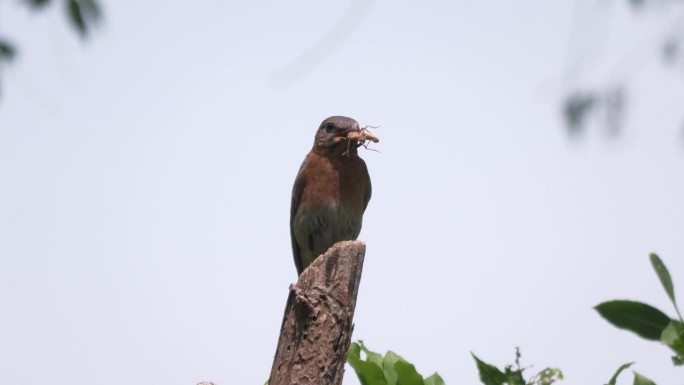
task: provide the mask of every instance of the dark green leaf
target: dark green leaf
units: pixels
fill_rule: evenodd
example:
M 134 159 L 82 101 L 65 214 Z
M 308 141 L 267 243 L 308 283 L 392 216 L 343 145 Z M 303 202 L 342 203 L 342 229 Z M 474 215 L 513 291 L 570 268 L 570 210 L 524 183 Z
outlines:
M 86 37 L 92 26 L 101 19 L 101 10 L 99 4 L 94 0 L 68 0 L 67 4 L 67 8 L 69 20 L 82 37 Z
M 646 339 L 658 341 L 663 331 L 670 322 L 670 318 L 665 314 L 659 310 L 649 305 L 635 301 L 619 300 L 614 301 L 610 301 L 599 304 L 595 308 L 607 321 L 617 327 L 629 330 Z
M 362 385 L 387 385 L 387 381 L 385 378 L 381 367 L 374 363 L 362 360 L 360 356 L 361 350 L 361 346 L 356 343 L 352 343 L 350 346 L 347 357 L 347 361 L 354 370 Z
M 0 62 L 5 61 L 9 61 L 13 59 L 15 57 L 16 53 L 14 46 L 7 41 L 0 39 Z
M 643 376 L 636 372 L 634 372 L 634 380 L 633 384 L 636 385 L 656 385 L 653 381 Z
M 626 363 L 620 366 L 613 376 L 612 376 L 607 385 L 615 385 L 618 377 L 620 373 L 634 364 L 634 362 L 629 362 L 631 363 Z
M 507 383 L 510 385 L 525 385 L 526 383 L 523 377 L 522 372 L 523 371 L 519 366 L 515 369 L 511 366 L 506 366 L 504 373 L 507 378 Z M 516 359 L 516 362 L 519 362 L 519 359 Z
M 471 352 L 472 356 L 476 362 L 481 382 L 486 385 L 502 385 L 506 383 L 508 379 L 504 373 L 500 371 L 497 367 L 484 362 L 481 360 Z
M 81 8 L 79 1 L 75 0 L 68 0 L 68 13 L 69 19 L 71 23 L 77 30 L 83 37 L 88 33 L 86 24 Z
M 424 384 L 427 385 L 445 385 L 445 383 L 443 379 L 437 374 L 439 373 L 435 373 L 429 377 L 425 379 Z
M 651 263 L 662 285 L 671 301 L 672 302 L 679 317 L 681 321 L 682 317 L 679 311 L 678 307 L 676 303 L 673 283 L 670 275 L 668 270 L 665 265 L 662 261 L 655 253 L 650 253 L 650 259 Z
M 418 373 L 413 365 L 402 359 L 395 362 L 394 366 L 394 370 L 397 375 L 397 380 L 396 385 L 424 385 L 424 381 L 422 376 Z

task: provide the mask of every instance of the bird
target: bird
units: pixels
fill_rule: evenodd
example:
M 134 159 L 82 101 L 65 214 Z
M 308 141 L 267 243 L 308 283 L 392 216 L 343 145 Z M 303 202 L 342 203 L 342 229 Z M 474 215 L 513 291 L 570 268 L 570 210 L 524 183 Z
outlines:
M 364 142 L 347 138 L 348 134 L 353 132 L 360 133 L 361 129 L 357 121 L 346 116 L 332 116 L 323 120 L 316 132 L 313 146 L 300 167 L 293 186 L 290 215 L 290 228 L 293 256 L 298 275 L 320 255 L 324 253 L 335 243 L 346 240 L 355 240 L 361 231 L 363 215 L 371 197 L 372 187 L 367 167 L 363 159 L 359 157 L 357 149 Z

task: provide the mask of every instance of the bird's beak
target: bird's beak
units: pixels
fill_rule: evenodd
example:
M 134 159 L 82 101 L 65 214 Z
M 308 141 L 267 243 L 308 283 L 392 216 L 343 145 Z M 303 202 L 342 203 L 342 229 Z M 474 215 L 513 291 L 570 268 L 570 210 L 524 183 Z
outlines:
M 346 128 L 342 128 L 338 130 L 336 130 L 334 134 L 335 138 L 340 139 L 346 139 L 349 133 L 352 132 L 360 132 L 360 128 L 357 123 L 356 125 Z

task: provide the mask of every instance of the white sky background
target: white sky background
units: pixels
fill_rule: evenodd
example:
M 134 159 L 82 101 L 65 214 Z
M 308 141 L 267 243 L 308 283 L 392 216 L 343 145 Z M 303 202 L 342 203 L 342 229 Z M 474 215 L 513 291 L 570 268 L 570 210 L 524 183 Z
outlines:
M 578 10 L 576 2 L 436 2 L 376 1 L 344 18 L 351 1 L 191 2 L 105 1 L 105 24 L 83 45 L 66 25 L 61 9 L 34 16 L 11 0 L 0 3 L 0 33 L 18 43 L 21 57 L 4 72 L 0 110 L 0 383 L 99 384 L 191 384 L 210 379 L 219 385 L 264 383 L 271 367 L 289 284 L 295 280 L 288 227 L 291 184 L 321 120 L 330 115 L 348 115 L 364 125 L 379 125 L 380 153 L 361 151 L 372 175 L 373 193 L 360 237 L 368 246 L 353 335 L 377 351 L 396 350 L 426 375 L 438 370 L 448 384 L 479 383 L 470 351 L 498 366 L 513 362 L 515 346 L 521 346 L 525 365 L 561 367 L 569 385 L 604 384 L 622 362 L 637 361 L 635 368 L 661 385 L 684 384 L 682 369 L 672 368 L 669 349 L 608 325 L 591 307 L 615 298 L 640 299 L 675 315 L 646 257 L 650 251 L 658 251 L 671 271 L 680 303 L 684 307 L 684 169 L 682 72 L 663 69 L 658 54 L 663 18 L 651 13 L 635 14 L 620 0 Z M 577 141 L 567 135 L 560 114 L 560 101 L 572 85 L 608 85 L 627 80 L 629 96 L 626 124 L 621 137 L 606 138 L 599 123 Z M 585 48 L 591 52 L 572 77 L 566 71 Z M 349 368 L 345 384 L 359 383 Z M 631 375 L 624 375 L 620 384 L 632 384 Z

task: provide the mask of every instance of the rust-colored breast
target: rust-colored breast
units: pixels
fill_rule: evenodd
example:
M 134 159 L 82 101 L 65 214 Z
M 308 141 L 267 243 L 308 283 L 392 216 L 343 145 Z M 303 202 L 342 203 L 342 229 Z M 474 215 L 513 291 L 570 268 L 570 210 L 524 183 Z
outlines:
M 343 156 L 326 156 L 314 153 L 309 153 L 301 176 L 307 181 L 301 197 L 300 206 L 325 205 L 334 202 L 340 202 L 353 209 L 363 211 L 366 204 L 366 195 L 369 188 L 369 177 L 365 162 L 359 157 L 355 155 L 347 159 Z
M 291 212 L 291 229 L 295 261 L 300 271 L 337 241 L 356 239 L 361 229 L 363 213 L 370 197 L 371 187 L 367 169 L 364 161 L 355 153 L 345 156 L 327 153 L 323 154 L 312 151 L 307 156 L 300 170 L 293 193 L 293 206 Z

